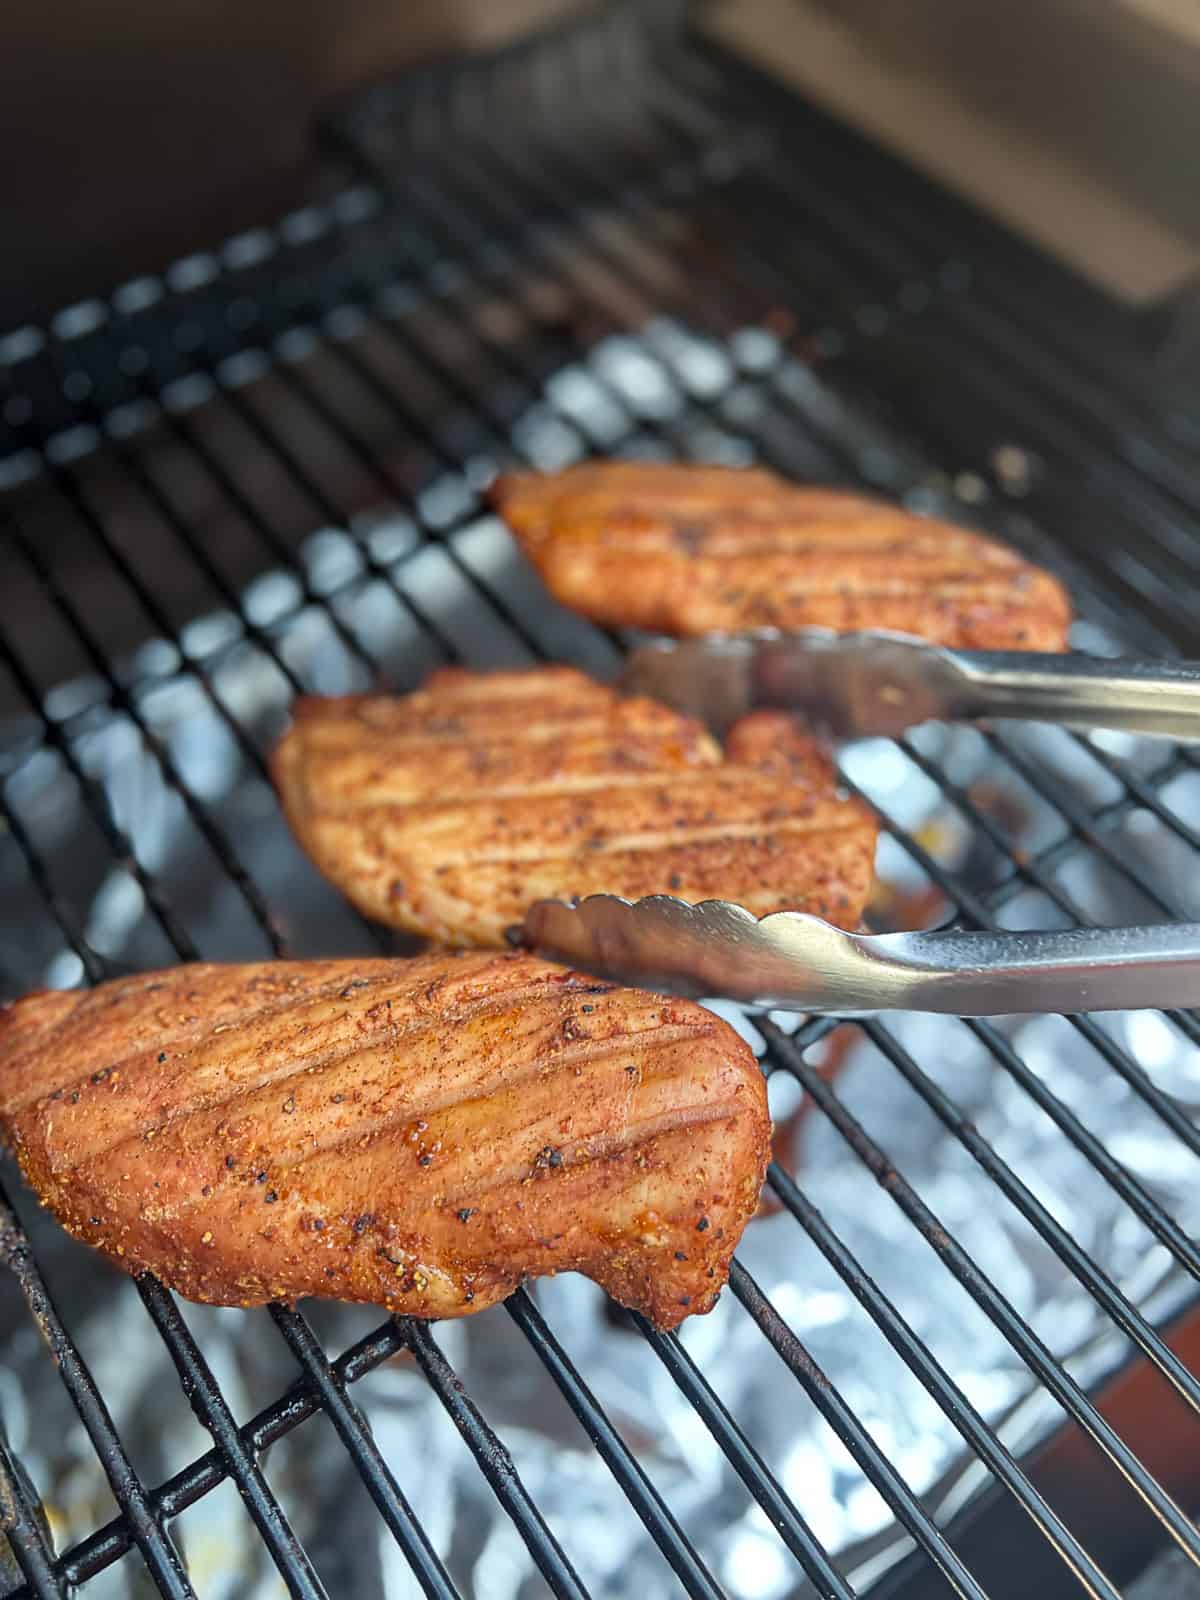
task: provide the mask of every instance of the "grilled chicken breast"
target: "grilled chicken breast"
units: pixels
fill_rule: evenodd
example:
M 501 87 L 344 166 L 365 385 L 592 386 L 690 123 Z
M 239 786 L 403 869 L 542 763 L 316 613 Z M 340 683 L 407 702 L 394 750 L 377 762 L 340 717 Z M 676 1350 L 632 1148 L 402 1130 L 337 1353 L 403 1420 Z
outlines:
M 198 965 L 109 982 L 92 991 L 36 993 L 0 1012 L 0 1124 L 32 1188 L 66 1228 L 131 1273 L 148 1268 L 189 1299 L 242 1306 L 314 1295 L 369 1302 L 421 1317 L 448 1318 L 484 1309 L 528 1278 L 577 1269 L 664 1329 L 714 1305 L 742 1230 L 757 1204 L 770 1144 L 764 1081 L 750 1049 L 726 1023 L 695 1005 L 599 983 L 524 954 L 435 954 L 412 960 L 278 962 L 239 966 Z
M 856 926 L 872 882 L 877 825 L 867 807 L 838 793 L 833 766 L 818 746 L 781 715 L 746 763 L 728 760 L 701 725 L 649 700 L 626 698 L 566 667 L 482 675 L 455 669 L 440 671 L 415 695 L 303 699 L 274 759 L 275 776 L 287 816 L 312 860 L 366 915 L 452 945 L 500 946 L 534 900 L 611 892 L 633 898 L 662 891 L 690 901 L 725 897 L 759 914 L 783 908 L 805 909 L 848 927 Z M 785 779 L 755 767 L 773 740 L 791 757 Z
M 1072 613 L 1062 584 L 1002 544 L 951 524 L 913 515 L 893 505 L 837 489 L 795 486 L 765 470 L 608 462 L 581 464 L 551 476 L 520 472 L 497 479 L 491 498 L 556 599 L 606 626 L 634 626 L 681 637 L 717 631 L 818 626 L 841 632 L 875 628 L 898 630 L 956 648 L 1064 650 Z

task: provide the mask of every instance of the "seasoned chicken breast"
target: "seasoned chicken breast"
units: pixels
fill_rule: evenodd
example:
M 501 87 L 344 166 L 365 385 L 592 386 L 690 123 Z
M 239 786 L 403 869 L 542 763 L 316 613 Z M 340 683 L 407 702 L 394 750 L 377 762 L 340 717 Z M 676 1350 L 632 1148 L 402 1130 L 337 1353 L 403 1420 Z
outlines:
M 451 668 L 437 673 L 415 695 L 303 699 L 273 761 L 286 816 L 315 864 L 367 915 L 451 945 L 501 946 L 534 900 L 609 892 L 633 898 L 662 891 L 692 901 L 728 898 L 759 914 L 786 907 L 807 910 L 849 927 L 857 924 L 872 883 L 877 824 L 865 805 L 839 794 L 829 758 L 783 716 L 774 718 L 775 739 L 792 754 L 785 780 L 754 767 L 770 738 L 743 764 L 727 758 L 701 725 L 649 700 L 624 697 L 567 667 L 481 675 Z
M 556 599 L 606 626 L 633 626 L 677 636 L 768 627 L 820 626 L 841 632 L 875 628 L 897 630 L 960 648 L 1064 650 L 1072 611 L 1063 585 L 1004 545 L 954 525 L 917 516 L 893 505 L 837 489 L 795 486 L 765 470 L 615 462 L 582 464 L 553 475 L 518 473 L 500 477 L 491 498 Z
M 714 1305 L 744 1226 L 756 1208 L 770 1145 L 764 1081 L 750 1049 L 726 1023 L 695 1005 L 603 984 L 524 954 L 434 954 L 414 960 L 280 962 L 238 966 L 198 965 L 113 981 L 90 991 L 36 993 L 0 1012 L 0 1124 L 32 1188 L 66 1228 L 131 1273 L 148 1268 L 189 1299 L 243 1305 L 315 1295 L 362 1301 L 422 1317 L 447 1318 L 477 1311 L 508 1295 L 523 1279 L 577 1269 L 664 1329 Z

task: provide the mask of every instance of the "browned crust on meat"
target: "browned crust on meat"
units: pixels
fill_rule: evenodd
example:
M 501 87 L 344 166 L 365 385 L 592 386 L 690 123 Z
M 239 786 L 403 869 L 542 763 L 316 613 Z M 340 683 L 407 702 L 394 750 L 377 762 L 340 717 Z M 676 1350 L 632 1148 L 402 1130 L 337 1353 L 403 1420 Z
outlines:
M 608 892 L 635 898 L 661 891 L 692 901 L 724 897 L 759 913 L 798 908 L 855 927 L 870 891 L 877 829 L 868 808 L 839 794 L 833 766 L 822 750 L 781 717 L 775 724 L 792 757 L 783 781 L 753 758 L 729 762 L 701 725 L 649 700 L 626 698 L 570 669 L 555 667 L 485 675 L 458 671 L 437 673 L 417 695 L 302 700 L 274 758 L 274 776 L 293 830 L 320 870 L 367 915 L 451 945 L 500 946 L 534 900 Z
M 553 594 L 564 604 L 607 626 L 634 626 L 677 636 L 765 627 L 824 627 L 839 631 L 879 628 L 908 632 L 954 648 L 1065 650 L 1072 606 L 1061 583 L 1002 543 L 948 523 L 914 515 L 894 505 L 833 488 L 796 486 L 764 470 L 604 462 L 579 465 L 553 475 L 510 473 L 495 482 L 490 497 Z
M 664 1329 L 715 1303 L 739 1237 L 757 1203 L 770 1145 L 764 1081 L 750 1049 L 726 1023 L 695 1005 L 602 984 L 524 954 L 437 954 L 410 961 L 334 961 L 192 966 L 115 981 L 88 992 L 34 994 L 0 1013 L 0 1122 L 27 1180 L 63 1225 L 130 1273 L 148 1269 L 192 1300 L 243 1305 L 315 1295 L 368 1302 L 425 1318 L 467 1315 L 505 1297 L 525 1278 L 577 1269 Z

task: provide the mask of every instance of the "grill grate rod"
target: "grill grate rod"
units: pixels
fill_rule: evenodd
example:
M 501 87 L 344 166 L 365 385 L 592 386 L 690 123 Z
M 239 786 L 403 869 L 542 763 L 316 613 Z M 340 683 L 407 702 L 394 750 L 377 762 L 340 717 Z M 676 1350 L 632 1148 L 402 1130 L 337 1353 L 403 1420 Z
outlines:
M 855 1592 L 833 1564 L 830 1557 L 750 1441 L 713 1390 L 676 1335 L 660 1334 L 642 1317 L 634 1315 L 636 1325 L 698 1415 L 784 1543 L 811 1580 L 822 1600 L 855 1600 Z
M 25 827 L 4 793 L 4 785 L 0 782 L 0 822 L 5 833 L 12 837 L 20 853 L 32 882 L 62 935 L 66 944 L 79 959 L 83 974 L 88 984 L 96 984 L 111 974 L 111 966 L 107 960 L 92 949 L 76 926 L 73 916 L 69 913 Z
M 61 1600 L 62 1592 L 55 1578 L 52 1553 L 40 1523 L 37 1510 L 6 1440 L 0 1435 L 0 1531 L 5 1537 L 15 1560 L 26 1580 L 28 1592 L 40 1600 Z
M 561 1600 L 588 1600 L 588 1594 L 521 1480 L 509 1452 L 488 1425 L 441 1352 L 426 1325 L 409 1320 L 405 1327 L 405 1340 L 429 1382 L 476 1459 L 482 1473 L 513 1522 L 554 1595 Z
M 969 1120 L 885 1028 L 868 1024 L 862 1031 L 873 1042 L 1039 1234 L 1085 1288 L 1102 1305 L 1116 1326 L 1147 1356 L 1192 1409 L 1200 1414 L 1200 1383 L 1103 1270 L 1099 1268 L 1008 1165 L 978 1133 Z
M 1190 1558 L 1200 1565 L 1200 1534 L 1183 1511 L 1160 1486 L 1048 1349 L 907 1183 L 879 1147 L 826 1084 L 796 1052 L 786 1034 L 765 1018 L 761 1029 L 781 1061 L 817 1103 L 847 1143 L 947 1267 L 957 1282 L 967 1291 L 1051 1395 L 1098 1446 Z M 888 1050 L 899 1048 L 889 1040 Z
M 1192 1277 L 1200 1280 L 1200 1255 L 1193 1240 L 1119 1161 L 1115 1159 L 1065 1104 L 1048 1089 L 995 1027 L 978 1019 L 967 1019 L 964 1024 L 985 1046 L 994 1060 L 1009 1073 L 1113 1188 L 1148 1229 Z M 1124 1075 L 1122 1068 L 1123 1052 L 1108 1050 L 1109 1036 L 1088 1019 L 1089 1027 L 1080 1030 L 1106 1062 Z M 1179 1117 L 1184 1114 L 1147 1079 L 1143 1099 L 1157 1111 L 1159 1102 Z
M 767 1177 L 771 1187 L 883 1333 L 889 1343 L 954 1424 L 969 1447 L 1009 1491 L 1089 1594 L 1106 1600 L 1121 1600 L 1117 1590 L 1024 1472 L 961 1389 L 942 1370 L 928 1347 L 906 1322 L 790 1176 L 773 1162 Z
M 671 1566 L 687 1594 L 698 1600 L 722 1600 L 723 1592 L 633 1454 L 597 1402 L 524 1288 L 508 1299 L 505 1307 L 525 1336 Z
M 232 1475 L 232 1466 L 219 1447 L 215 1447 L 150 1492 L 150 1503 L 155 1513 L 164 1520 L 173 1519 Z M 320 1410 L 318 1399 L 303 1379 L 236 1431 L 245 1451 L 255 1457 Z M 132 1538 L 124 1517 L 116 1517 L 61 1556 L 57 1567 L 62 1584 L 78 1585 L 93 1577 L 120 1558 L 132 1547 Z M 404 1349 L 404 1339 L 391 1320 L 359 1341 L 331 1364 L 338 1381 L 352 1384 Z M 29 1590 L 24 1588 L 15 1592 L 9 1600 L 29 1600 Z
M 987 1600 L 986 1594 L 941 1532 L 853 1411 L 740 1262 L 734 1261 L 730 1275 L 730 1288 L 830 1426 L 899 1521 L 925 1551 L 955 1593 L 969 1600 Z
M 254 1522 L 293 1600 L 328 1600 L 326 1592 L 287 1517 L 242 1438 L 220 1388 L 185 1323 L 171 1294 L 148 1273 L 136 1279 L 139 1293 L 168 1350 L 198 1421 L 213 1437 L 248 1512 Z
M 9 535 L 64 617 L 92 666 L 107 685 L 113 709 L 133 724 L 147 753 L 151 754 L 168 788 L 178 797 L 195 827 L 238 890 L 251 913 L 267 933 L 276 954 L 280 951 L 272 917 L 260 890 L 240 860 L 231 842 L 192 792 L 162 739 L 151 729 L 133 696 L 120 684 L 93 631 L 57 581 L 53 569 L 13 519 L 8 526 Z M 185 934 L 190 957 L 180 951 L 181 959 L 195 959 L 198 953 Z M 171 932 L 167 922 L 163 930 Z
M 89 1369 L 62 1322 L 34 1260 L 30 1245 L 4 1190 L 0 1186 L 0 1248 L 5 1266 L 14 1274 L 30 1312 L 55 1361 L 64 1384 L 83 1423 L 132 1536 L 159 1591 L 170 1600 L 187 1600 L 195 1595 L 176 1551 L 125 1451 L 108 1410 Z M 45 1593 L 56 1595 L 60 1592 L 56 1577 Z M 8 1529 L 10 1537 L 21 1538 L 21 1532 Z
M 1059 839 L 1042 847 L 1028 857 L 1028 862 L 1044 873 L 1059 868 L 1085 853 L 1084 842 L 1068 827 Z M 1099 805 L 1091 814 L 1092 826 L 1099 828 L 1114 829 L 1138 809 L 1141 800 L 1131 784 L 1131 791 Z M 1181 752 L 1175 751 L 1149 773 L 1150 781 L 1160 786 L 1166 786 L 1176 779 L 1191 774 L 1194 765 Z M 987 891 L 985 897 L 993 910 L 1004 905 L 1028 885 L 1019 870 L 1024 862 L 1014 859 L 1007 863 L 1014 868 L 1010 877 L 998 886 Z M 1192 844 L 1185 826 L 1176 830 L 1185 843 Z M 929 775 L 937 779 L 937 767 L 931 763 Z M 1006 856 L 1012 854 L 1007 844 L 1001 847 Z M 947 780 L 947 792 L 954 792 L 954 785 Z M 1173 812 L 1165 819 L 1170 827 Z M 995 820 L 988 818 L 988 825 L 995 827 Z
M 303 1371 L 313 1395 L 333 1424 L 387 1526 L 407 1558 L 425 1594 L 433 1600 L 457 1600 L 459 1593 L 373 1439 L 368 1423 L 346 1391 L 346 1385 L 334 1365 L 330 1364 L 306 1319 L 293 1309 L 274 1304 L 270 1309 L 276 1324 Z
M 99 784 L 85 772 L 71 744 L 56 719 L 47 712 L 36 687 L 20 657 L 15 654 L 7 637 L 0 631 L 0 657 L 43 726 L 46 740 L 59 754 L 83 796 L 89 812 L 102 834 L 115 861 L 123 863 L 143 894 L 148 905 L 182 961 L 196 960 L 197 952 L 188 934 L 179 925 L 150 876 L 138 861 L 131 843 L 112 818 Z
M 1085 809 L 1053 782 L 1037 761 L 1030 759 L 1018 748 L 1012 738 L 993 729 L 986 734 L 988 742 L 1035 791 L 1053 804 L 1092 852 L 1117 871 L 1166 918 L 1179 921 L 1189 921 L 1186 909 L 1163 890 L 1150 882 L 1143 873 L 1122 857 L 1110 842 L 1093 825 Z M 1195 1018 L 1189 1018 L 1185 1023 L 1195 1028 Z M 1200 1031 L 1192 1036 L 1200 1040 Z

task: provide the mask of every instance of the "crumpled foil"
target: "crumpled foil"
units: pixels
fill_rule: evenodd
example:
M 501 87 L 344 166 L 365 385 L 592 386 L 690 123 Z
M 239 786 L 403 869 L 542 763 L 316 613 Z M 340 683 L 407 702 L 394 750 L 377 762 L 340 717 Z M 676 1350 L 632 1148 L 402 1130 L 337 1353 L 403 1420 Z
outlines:
M 412 606 L 476 666 L 526 662 L 532 647 L 606 674 L 618 659 L 610 640 L 551 604 L 497 522 L 481 516 L 442 544 L 420 547 L 409 516 L 388 508 L 345 529 L 318 530 L 298 554 L 311 586 L 359 641 L 369 661 L 357 660 L 292 572 L 266 571 L 245 591 L 244 609 L 310 691 L 364 688 L 375 670 L 398 687 L 412 687 L 440 657 Z M 96 679 L 74 679 L 49 697 L 91 788 L 87 795 L 28 718 L 0 728 L 0 768 L 8 798 L 90 946 L 120 969 L 170 963 L 176 955 L 141 887 L 98 830 L 94 807 L 102 801 L 198 954 L 217 959 L 262 957 L 269 946 L 254 911 L 131 721 Z M 232 722 L 261 753 L 285 721 L 290 691 L 277 667 L 230 613 L 193 620 L 178 641 L 149 640 L 121 672 L 140 711 L 220 837 L 220 847 L 257 885 L 293 955 L 377 950 L 378 938 L 313 871 L 287 833 L 262 770 L 235 738 Z M 650 1347 L 615 1316 L 592 1284 L 567 1276 L 532 1291 L 555 1333 L 721 1583 L 734 1600 L 778 1600 L 806 1593 L 802 1574 Z M 845 1028 L 812 1047 L 811 1060 L 841 1067 L 836 1092 L 1026 1321 L 1085 1383 L 1109 1368 L 1127 1349 L 1087 1293 L 861 1032 Z M 973 1403 L 1020 1449 L 1061 1420 L 1019 1359 L 830 1125 L 780 1070 L 770 1080 L 782 1162 Z M 594 1596 L 673 1596 L 678 1582 L 513 1321 L 499 1308 L 436 1330 L 440 1346 L 510 1450 L 522 1480 Z M 962 1440 L 789 1215 L 777 1212 L 751 1224 L 738 1255 L 913 1489 L 948 1511 L 987 1476 L 963 1465 Z M 887 1026 L 1082 1247 L 1148 1312 L 1163 1317 L 1186 1292 L 1164 1249 L 960 1021 L 904 1014 Z M 712 1314 L 686 1323 L 682 1341 L 819 1537 L 860 1580 L 906 1548 L 885 1505 L 729 1293 Z M 531 1600 L 545 1585 L 442 1407 L 408 1358 L 374 1371 L 353 1390 L 404 1492 L 464 1594 L 487 1600 Z M 1070 840 L 1067 822 L 977 730 L 928 727 L 914 735 L 914 749 L 949 777 L 1027 853 L 1061 843 L 1046 871 L 1083 913 L 1110 924 L 1156 914 L 1119 870 L 1125 860 L 1200 917 L 1200 875 L 1171 831 L 1142 807 L 1115 814 L 1104 830 L 1112 861 Z M 155 1484 L 209 1447 L 132 1284 L 67 1238 L 24 1196 L 20 1202 L 43 1269 L 144 1480 Z M 268 1451 L 264 1468 L 332 1594 L 404 1600 L 420 1592 L 328 1422 L 318 1415 Z M 0 1293 L 0 1416 L 46 1504 L 59 1549 L 106 1521 L 115 1508 L 82 1428 L 13 1286 Z M 997 1024 L 1029 1066 L 1189 1231 L 1200 1225 L 1195 1161 L 1068 1021 L 1040 1016 Z M 864 740 L 842 751 L 843 770 L 936 859 L 958 871 L 1010 927 L 1062 924 L 1063 912 L 1026 885 L 896 743 Z M 266 1600 L 283 1589 L 232 1486 L 223 1484 L 173 1525 L 207 1600 Z M 187 1317 L 239 1421 L 284 1391 L 298 1371 L 268 1313 L 185 1307 Z M 0 840 L 0 968 L 6 993 L 83 978 L 10 835 Z M 1200 1053 L 1159 1013 L 1105 1016 L 1101 1025 L 1187 1111 L 1200 1109 Z M 1021 727 L 1004 736 L 1082 808 L 1118 802 L 1122 788 L 1079 741 L 1056 729 Z M 936 923 L 949 908 L 897 841 L 882 839 L 877 924 Z M 377 1322 L 377 1311 L 312 1303 L 306 1310 L 334 1354 Z M 571 440 L 549 413 L 525 419 L 515 436 L 541 466 L 561 465 Z M 490 464 L 427 490 L 419 510 L 434 526 L 457 517 Z M 87 1585 L 98 1599 L 151 1592 L 135 1554 Z M 1163 746 L 1105 734 L 1094 742 L 1148 775 L 1167 757 Z M 1187 768 L 1161 788 L 1162 801 L 1194 824 L 1200 809 L 1200 774 Z M 559 407 L 585 403 L 585 374 L 559 377 Z M 738 458 L 729 438 L 704 436 L 696 453 Z M 722 1008 L 761 1051 L 754 1021 Z M 633 386 L 650 380 L 600 352 Z M 210 688 L 189 672 L 184 657 L 203 663 Z

